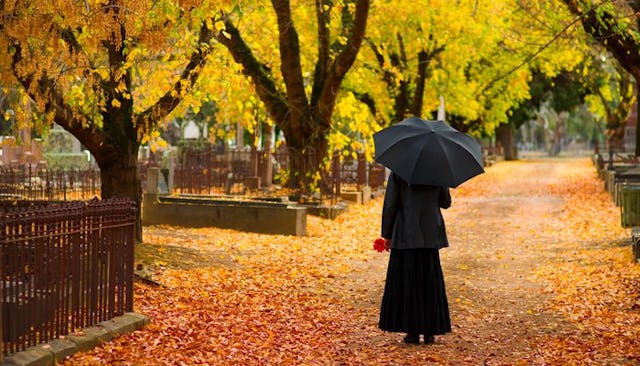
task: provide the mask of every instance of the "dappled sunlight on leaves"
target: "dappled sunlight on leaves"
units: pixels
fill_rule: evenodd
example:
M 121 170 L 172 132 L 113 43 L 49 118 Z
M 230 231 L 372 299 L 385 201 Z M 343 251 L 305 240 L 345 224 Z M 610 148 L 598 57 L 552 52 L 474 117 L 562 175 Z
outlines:
M 487 168 L 487 172 L 453 190 L 453 206 L 444 212 L 451 244 L 441 255 L 451 310 L 453 333 L 438 337 L 432 346 L 407 346 L 400 342 L 402 335 L 380 331 L 376 325 L 389 253 L 373 251 L 372 241 L 380 235 L 381 196 L 364 205 L 350 205 L 347 211 L 334 220 L 307 216 L 307 237 L 265 235 L 214 228 L 145 227 L 145 248 L 137 250 L 137 261 L 161 287 L 135 283 L 135 310 L 150 317 L 153 323 L 138 331 L 116 338 L 87 353 L 73 355 L 64 365 L 259 365 L 271 364 L 314 365 L 411 365 L 434 364 L 454 365 L 605 364 L 631 364 L 639 359 L 640 270 L 631 260 L 628 229 L 620 228 L 620 216 L 587 159 L 570 160 L 503 162 Z

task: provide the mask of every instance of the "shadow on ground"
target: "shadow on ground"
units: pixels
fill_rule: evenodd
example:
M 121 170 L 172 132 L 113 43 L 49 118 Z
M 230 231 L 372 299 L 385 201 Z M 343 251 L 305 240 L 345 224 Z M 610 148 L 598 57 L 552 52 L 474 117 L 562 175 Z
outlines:
M 187 269 L 214 267 L 234 267 L 236 264 L 232 256 L 224 250 L 200 250 L 174 245 L 159 245 L 144 243 L 138 243 L 135 248 L 135 273 L 137 278 L 154 285 L 160 285 L 157 279 L 157 274 L 162 271 L 168 269 Z

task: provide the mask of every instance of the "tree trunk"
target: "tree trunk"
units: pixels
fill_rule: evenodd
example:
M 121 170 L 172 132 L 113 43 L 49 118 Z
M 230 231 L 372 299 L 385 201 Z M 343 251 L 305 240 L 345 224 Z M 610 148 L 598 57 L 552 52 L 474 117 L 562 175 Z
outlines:
M 413 97 L 413 101 L 411 105 L 410 112 L 412 114 L 419 117 L 422 117 L 423 102 L 425 86 L 427 75 L 427 68 L 429 61 L 430 56 L 426 51 L 422 51 L 418 53 L 418 72 L 417 77 L 415 81 L 415 89 Z
M 299 189 L 303 193 L 310 192 L 316 188 L 323 161 L 327 152 L 327 139 L 332 123 L 331 119 L 337 97 L 344 78 L 356 59 L 357 54 L 365 35 L 365 31 L 371 0 L 358 0 L 354 2 L 353 13 L 345 12 L 341 18 L 342 26 L 338 34 L 342 35 L 346 41 L 343 45 L 332 44 L 329 37 L 334 28 L 330 22 L 331 18 L 329 14 L 331 7 L 316 1 L 316 12 L 318 32 L 318 55 L 315 65 L 315 71 L 311 80 L 304 73 L 299 39 L 292 15 L 290 2 L 285 0 L 272 0 L 271 3 L 277 17 L 281 80 L 274 77 L 270 67 L 257 59 L 229 17 L 224 20 L 225 31 L 217 34 L 218 41 L 228 49 L 236 62 L 243 65 L 243 73 L 250 78 L 258 95 L 264 104 L 271 118 L 285 134 L 289 156 L 290 177 L 287 182 L 288 187 Z M 307 95 L 307 88 L 311 86 L 310 100 Z
M 138 175 L 137 162 L 137 144 L 127 152 L 118 151 L 117 156 L 113 156 L 109 161 L 97 161 L 100 167 L 101 177 L 101 190 L 103 199 L 112 198 L 120 198 L 133 200 L 136 206 L 137 214 L 135 234 L 138 242 L 142 241 L 141 205 L 142 195 L 141 183 Z
M 636 106 L 635 104 L 636 112 L 636 118 L 635 149 L 634 153 L 635 157 L 640 156 L 640 122 L 639 124 L 640 118 L 640 101 L 638 101 L 638 96 L 640 96 L 640 79 L 636 77 L 636 86 L 635 90 L 636 98 Z
M 551 156 L 555 156 L 559 155 L 562 149 L 562 141 L 564 134 L 564 129 L 562 123 L 558 121 L 556 126 L 553 131 L 553 136 L 551 149 L 549 151 L 549 155 Z
M 395 110 L 394 123 L 400 122 L 406 118 L 410 112 L 409 107 L 410 94 L 408 86 L 406 82 L 401 81 L 396 95 L 394 98 L 394 104 Z M 419 115 L 415 115 L 419 117 Z
M 288 188 L 301 189 L 301 194 L 309 194 L 317 188 L 318 180 L 322 173 L 324 159 L 327 153 L 328 142 L 326 133 L 322 133 L 312 134 L 315 138 L 306 142 L 298 141 L 295 138 L 288 136 L 285 131 L 285 136 L 289 156 L 290 174 L 287 184 Z
M 500 124 L 497 128 L 496 132 L 496 136 L 498 141 L 503 148 L 504 158 L 506 161 L 517 160 L 516 149 L 514 144 L 513 127 L 511 124 Z

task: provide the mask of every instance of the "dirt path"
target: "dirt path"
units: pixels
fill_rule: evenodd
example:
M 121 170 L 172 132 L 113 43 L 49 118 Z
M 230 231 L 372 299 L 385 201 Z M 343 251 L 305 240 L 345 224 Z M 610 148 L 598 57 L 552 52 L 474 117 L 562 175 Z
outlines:
M 445 218 L 449 224 L 452 247 L 443 252 L 443 262 L 452 305 L 453 322 L 461 318 L 468 318 L 472 322 L 458 322 L 458 324 L 469 324 L 467 328 L 458 328 L 452 340 L 460 347 L 483 346 L 486 360 L 494 358 L 513 361 L 531 359 L 536 351 L 529 341 L 547 332 L 559 332 L 564 325 L 560 317 L 556 314 L 542 312 L 544 284 L 535 281 L 533 274 L 538 264 L 545 262 L 548 254 L 545 250 L 562 229 L 558 217 L 563 205 L 562 199 L 545 194 L 545 185 L 560 179 L 555 173 L 558 166 L 543 162 L 520 165 L 499 187 L 489 190 L 490 194 L 460 199 Z
M 440 250 L 452 317 L 453 333 L 439 338 L 425 358 L 437 364 L 551 364 L 541 354 L 541 342 L 553 338 L 578 337 L 584 333 L 561 314 L 548 310 L 546 304 L 550 300 L 545 281 L 535 274 L 539 266 L 558 259 L 557 243 L 570 239 L 561 219 L 565 201 L 549 191 L 550 186 L 561 184 L 568 166 L 577 162 L 570 160 L 541 160 L 515 163 L 506 169 L 505 165 L 488 173 L 507 174 L 498 179 L 488 179 L 484 183 L 482 175 L 472 188 L 479 191 L 464 192 L 458 198 L 453 190 L 453 206 L 444 212 L 451 247 Z M 384 273 L 387 261 L 374 260 L 365 267 L 352 272 L 352 277 L 345 279 L 372 288 L 381 288 L 383 283 L 378 276 L 370 277 L 369 273 Z M 381 347 L 397 345 L 400 335 L 386 334 L 377 339 Z M 361 304 L 365 307 L 374 307 L 380 301 L 381 291 L 371 293 Z M 413 349 L 401 345 L 400 355 L 415 359 Z M 634 364 L 629 360 L 614 359 L 611 364 Z M 375 314 L 369 321 L 376 323 Z M 620 240 L 612 233 L 612 240 Z M 384 363 L 397 363 L 392 360 Z

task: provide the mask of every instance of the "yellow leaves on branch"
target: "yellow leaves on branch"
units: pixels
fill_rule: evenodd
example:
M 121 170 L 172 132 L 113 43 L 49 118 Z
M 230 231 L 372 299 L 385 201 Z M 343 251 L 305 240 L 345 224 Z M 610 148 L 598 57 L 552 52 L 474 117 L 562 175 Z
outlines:
M 330 151 L 341 151 L 346 154 L 361 152 L 365 153 L 368 159 L 372 159 L 373 151 L 373 141 L 371 137 L 374 132 L 380 128 L 369 111 L 364 104 L 358 103 L 355 97 L 352 93 L 346 93 L 346 95 L 338 100 L 333 117 L 332 129 L 329 136 Z
M 141 139 L 140 142 L 141 145 L 145 145 L 147 144 L 152 152 L 156 152 L 160 148 L 166 148 L 169 144 L 160 136 L 160 132 L 158 130 L 154 130 L 149 133 L 144 134 Z

